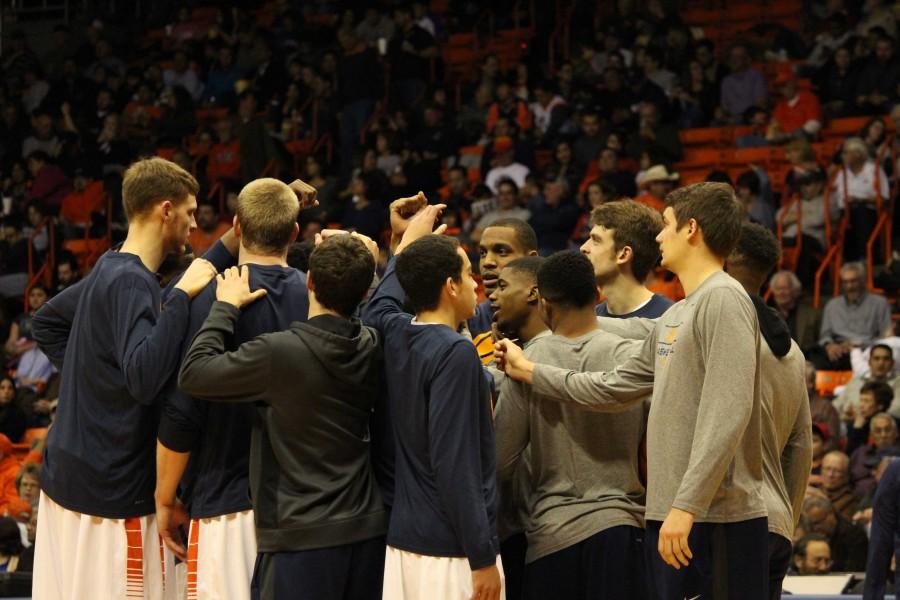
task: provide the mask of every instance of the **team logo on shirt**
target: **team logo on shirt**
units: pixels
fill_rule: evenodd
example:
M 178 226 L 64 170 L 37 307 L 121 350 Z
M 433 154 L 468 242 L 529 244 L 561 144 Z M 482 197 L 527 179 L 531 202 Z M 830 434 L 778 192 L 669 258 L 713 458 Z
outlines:
M 668 363 L 671 356 L 675 351 L 674 347 L 677 340 L 677 336 L 681 325 L 680 323 L 676 325 L 664 325 L 665 332 L 657 344 L 657 355 L 660 366 L 665 367 Z

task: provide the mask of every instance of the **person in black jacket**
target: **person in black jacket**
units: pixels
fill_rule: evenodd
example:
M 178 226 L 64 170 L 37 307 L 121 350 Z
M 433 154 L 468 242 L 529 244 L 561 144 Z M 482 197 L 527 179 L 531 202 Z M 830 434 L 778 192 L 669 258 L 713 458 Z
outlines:
M 376 263 L 377 246 L 364 236 L 343 234 L 327 238 L 311 253 L 306 281 L 310 308 L 307 322 L 295 322 L 285 331 L 266 334 L 244 343 L 230 353 L 225 342 L 234 334 L 242 308 L 267 294 L 264 287 L 250 293 L 248 269 L 231 268 L 217 279 L 216 301 L 186 355 L 179 377 L 179 385 L 186 394 L 211 401 L 255 403 L 250 455 L 250 491 L 254 507 L 258 552 L 251 590 L 251 598 L 308 600 L 323 598 L 380 599 L 387 519 L 370 460 L 370 420 L 381 378 L 382 358 L 378 333 L 350 317 L 369 289 Z

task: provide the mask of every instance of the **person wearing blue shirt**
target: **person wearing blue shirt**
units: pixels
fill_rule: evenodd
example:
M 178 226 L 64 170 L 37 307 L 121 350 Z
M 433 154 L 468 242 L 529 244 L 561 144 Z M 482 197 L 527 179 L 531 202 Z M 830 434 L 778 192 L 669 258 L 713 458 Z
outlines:
M 33 335 L 40 348 L 62 372 L 59 407 L 54 425 L 48 436 L 41 479 L 40 518 L 37 534 L 33 595 L 34 599 L 119 598 L 138 590 L 144 598 L 162 597 L 163 582 L 154 504 L 155 459 L 154 450 L 160 403 L 178 365 L 189 316 L 189 303 L 217 273 L 210 261 L 195 259 L 176 285 L 163 296 L 155 272 L 168 252 L 184 252 L 189 233 L 195 228 L 197 182 L 189 173 L 161 157 L 137 161 L 126 170 L 123 181 L 123 202 L 130 229 L 122 246 L 103 255 L 88 276 L 47 302 L 33 317 Z
M 158 527 L 167 546 L 180 558 L 188 561 L 189 586 L 235 600 L 250 599 L 250 585 L 257 549 L 249 487 L 251 433 L 255 407 L 246 403 L 214 403 L 190 396 L 180 389 L 171 389 L 164 404 L 158 432 L 156 505 Z M 251 286 L 267 290 L 265 297 L 242 312 L 229 343 L 229 350 L 262 334 L 286 330 L 292 322 L 305 322 L 309 307 L 305 275 L 286 264 L 287 249 L 300 233 L 296 218 L 302 206 L 299 195 L 307 206 L 315 200 L 315 189 L 297 180 L 290 186 L 276 179 L 262 178 L 247 184 L 238 197 L 234 229 L 240 241 L 238 262 L 249 267 Z M 200 329 L 216 299 L 216 283 L 210 283 L 191 303 L 186 340 L 192 340 Z M 188 558 L 178 527 L 187 528 L 190 516 L 189 538 L 192 555 Z M 176 499 L 180 481 L 180 499 Z
M 457 332 L 458 325 L 474 314 L 477 297 L 469 259 L 455 239 L 429 234 L 444 205 L 422 206 L 411 220 L 398 217 L 397 201 L 392 206 L 392 225 L 396 234 L 399 226 L 406 230 L 380 284 L 364 311 L 364 322 L 379 331 L 384 338 L 385 374 L 389 415 L 393 425 L 395 448 L 394 493 L 387 539 L 383 597 L 399 600 L 426 598 L 431 600 L 504 599 L 497 529 L 497 495 L 495 443 L 490 398 L 490 384 L 472 343 Z M 403 311 L 405 298 L 415 312 L 415 317 Z M 408 199 L 411 204 L 419 204 L 419 196 Z
M 581 252 L 586 255 L 593 265 L 597 284 L 606 299 L 596 307 L 597 316 L 623 318 L 639 317 L 656 318 L 660 316 L 673 304 L 671 300 L 647 289 L 643 283 L 656 265 L 660 255 L 656 237 L 662 229 L 662 219 L 657 211 L 629 199 L 601 204 L 592 212 L 590 238 L 581 246 Z

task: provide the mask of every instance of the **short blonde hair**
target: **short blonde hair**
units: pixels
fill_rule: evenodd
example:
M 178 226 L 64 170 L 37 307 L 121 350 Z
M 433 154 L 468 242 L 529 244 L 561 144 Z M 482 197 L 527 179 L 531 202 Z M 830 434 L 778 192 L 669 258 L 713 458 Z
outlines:
M 243 246 L 262 253 L 273 254 L 284 252 L 290 242 L 299 212 L 299 201 L 295 192 L 285 183 L 273 178 L 262 178 L 248 183 L 241 191 L 238 197 L 236 211 L 240 223 Z
M 164 200 L 170 200 L 175 204 L 181 204 L 191 195 L 196 196 L 199 191 L 199 185 L 195 178 L 183 168 L 172 162 L 158 157 L 139 160 L 131 164 L 125 172 L 123 180 L 123 205 L 126 218 L 130 221 L 146 213 L 155 205 Z

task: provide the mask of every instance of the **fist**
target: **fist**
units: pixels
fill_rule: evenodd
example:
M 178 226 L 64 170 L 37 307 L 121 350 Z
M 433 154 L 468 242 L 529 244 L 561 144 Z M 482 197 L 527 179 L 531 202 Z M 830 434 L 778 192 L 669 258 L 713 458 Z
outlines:
M 317 191 L 314 187 L 299 179 L 295 179 L 289 186 L 297 195 L 300 205 L 300 210 L 304 210 L 316 206 L 318 206 Z

